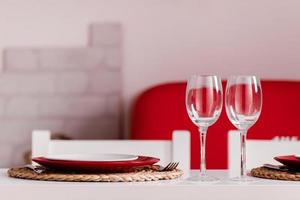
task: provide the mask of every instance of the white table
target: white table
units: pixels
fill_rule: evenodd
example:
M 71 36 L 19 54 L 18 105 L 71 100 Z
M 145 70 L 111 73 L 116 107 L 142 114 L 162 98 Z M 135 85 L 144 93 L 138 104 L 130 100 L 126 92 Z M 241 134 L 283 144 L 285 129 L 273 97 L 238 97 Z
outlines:
M 87 200 L 100 199 L 145 200 L 149 199 L 153 200 L 164 199 L 176 200 L 201 199 L 215 199 L 230 200 L 241 199 L 251 200 L 268 199 L 277 200 L 300 199 L 300 182 L 280 181 L 260 179 L 256 181 L 249 183 L 232 182 L 224 180 L 227 176 L 227 171 L 217 170 L 211 170 L 207 173 L 223 179 L 222 181 L 214 183 L 193 183 L 182 180 L 163 181 L 136 183 L 85 183 L 63 182 L 34 181 L 11 178 L 6 175 L 7 169 L 0 169 L 0 199 L 3 200 L 9 199 L 14 200 L 32 200 L 36 199 L 43 200 L 72 199 L 72 200 L 83 199 Z M 190 173 L 195 173 L 191 171 Z

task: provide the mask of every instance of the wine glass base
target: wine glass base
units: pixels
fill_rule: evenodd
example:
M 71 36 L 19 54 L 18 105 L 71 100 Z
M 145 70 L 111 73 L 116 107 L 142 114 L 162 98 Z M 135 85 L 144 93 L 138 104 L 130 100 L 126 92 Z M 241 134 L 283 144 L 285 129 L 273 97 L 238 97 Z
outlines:
M 206 175 L 199 175 L 195 176 L 192 176 L 186 179 L 187 181 L 196 182 L 214 182 L 219 181 L 219 179 L 215 177 Z

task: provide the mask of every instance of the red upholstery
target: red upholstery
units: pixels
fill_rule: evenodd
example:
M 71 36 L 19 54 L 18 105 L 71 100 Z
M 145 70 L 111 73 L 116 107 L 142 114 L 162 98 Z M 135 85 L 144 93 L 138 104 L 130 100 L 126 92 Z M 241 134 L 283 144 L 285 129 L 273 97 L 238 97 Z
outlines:
M 133 110 L 131 124 L 131 139 L 171 139 L 171 134 L 173 130 L 187 130 L 191 131 L 191 137 L 192 141 L 191 148 L 192 153 L 191 164 L 193 169 L 199 168 L 199 136 L 197 128 L 191 122 L 186 112 L 185 105 L 185 91 L 186 83 L 171 83 L 157 86 L 149 89 L 140 95 L 135 104 Z M 262 113 L 258 121 L 249 131 L 248 138 L 257 139 L 270 139 L 276 136 L 300 136 L 300 82 L 276 81 L 262 81 L 263 99 L 263 104 Z M 223 105 L 222 113 L 219 120 L 212 126 L 208 129 L 207 142 L 207 167 L 211 169 L 227 169 L 227 131 L 235 129 L 228 119 Z M 224 83 L 223 86 L 225 92 Z

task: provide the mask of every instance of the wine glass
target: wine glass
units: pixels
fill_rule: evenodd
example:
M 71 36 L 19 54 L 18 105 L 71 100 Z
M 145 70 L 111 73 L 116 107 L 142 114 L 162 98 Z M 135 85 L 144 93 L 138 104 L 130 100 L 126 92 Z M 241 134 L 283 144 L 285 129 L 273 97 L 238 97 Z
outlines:
M 218 119 L 220 115 L 222 108 L 223 99 L 222 92 L 222 87 L 221 80 L 219 77 L 211 75 L 192 75 L 188 81 L 186 92 L 186 109 L 189 117 L 194 124 L 198 127 L 200 135 L 200 153 L 201 157 L 200 164 L 200 174 L 197 174 L 197 176 L 191 177 L 187 180 L 196 181 L 215 181 L 219 179 L 206 175 L 206 161 L 205 157 L 206 139 L 206 135 L 208 127 L 215 123 Z
M 231 76 L 227 82 L 225 97 L 225 102 L 226 112 L 229 119 L 234 126 L 238 129 L 240 133 L 241 149 L 241 170 L 240 177 L 235 178 L 232 180 L 245 181 L 251 181 L 251 178 L 246 176 L 246 137 L 248 129 L 255 124 L 259 117 L 261 112 L 262 104 L 262 91 L 260 81 L 256 76 Z

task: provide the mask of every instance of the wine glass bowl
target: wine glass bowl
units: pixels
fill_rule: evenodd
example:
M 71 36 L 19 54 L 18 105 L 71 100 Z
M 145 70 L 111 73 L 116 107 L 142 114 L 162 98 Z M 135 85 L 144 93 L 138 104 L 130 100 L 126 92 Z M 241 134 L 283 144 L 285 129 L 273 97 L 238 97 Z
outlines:
M 200 159 L 201 157 L 200 166 L 200 176 L 190 177 L 189 180 L 194 181 L 214 181 L 218 179 L 211 177 L 206 175 L 205 149 L 206 143 L 206 135 L 208 127 L 214 124 L 218 119 L 221 113 L 223 100 L 222 102 L 223 97 L 221 79 L 216 76 L 209 76 L 193 75 L 188 81 L 186 92 L 186 109 L 189 117 L 194 124 L 198 127 L 200 135 Z
M 195 125 L 199 127 L 204 126 L 210 126 L 216 122 L 220 115 L 222 108 L 222 92 L 213 88 L 209 88 L 203 87 L 201 88 L 194 88 L 188 91 L 187 98 L 187 111 L 189 116 L 191 120 Z
M 255 77 L 249 78 L 248 82 L 243 83 L 242 78 L 235 78 L 233 77 L 228 80 L 226 92 L 225 97 L 226 95 L 225 102 L 226 112 L 231 123 L 237 128 L 242 130 L 245 129 L 249 129 L 257 121 L 259 117 L 261 112 L 262 102 L 261 87 L 259 82 L 255 81 Z

